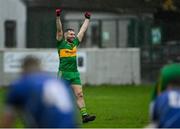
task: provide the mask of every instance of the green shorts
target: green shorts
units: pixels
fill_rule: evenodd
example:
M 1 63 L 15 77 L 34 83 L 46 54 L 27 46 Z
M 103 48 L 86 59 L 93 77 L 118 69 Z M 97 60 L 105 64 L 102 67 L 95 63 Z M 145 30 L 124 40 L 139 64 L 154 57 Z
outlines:
M 70 82 L 72 84 L 82 85 L 81 84 L 80 73 L 78 72 L 70 72 L 58 71 L 58 77 L 59 77 Z

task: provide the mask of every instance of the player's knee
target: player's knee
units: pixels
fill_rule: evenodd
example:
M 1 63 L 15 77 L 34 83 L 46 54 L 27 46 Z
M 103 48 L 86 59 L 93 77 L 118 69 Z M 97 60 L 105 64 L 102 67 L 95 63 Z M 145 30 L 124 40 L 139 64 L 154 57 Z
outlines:
M 78 92 L 77 94 L 77 98 L 83 98 L 83 92 Z

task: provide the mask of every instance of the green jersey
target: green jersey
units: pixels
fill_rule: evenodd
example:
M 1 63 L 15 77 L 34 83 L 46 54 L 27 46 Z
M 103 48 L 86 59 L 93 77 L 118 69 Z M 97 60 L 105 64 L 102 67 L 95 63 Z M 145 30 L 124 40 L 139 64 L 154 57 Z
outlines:
M 77 72 L 78 71 L 77 68 L 77 63 L 76 59 L 77 51 L 77 46 L 79 45 L 79 41 L 78 38 L 76 38 L 71 42 L 73 43 L 69 43 L 63 39 L 61 41 L 57 41 L 57 45 L 58 53 L 60 61 L 59 67 L 59 71 L 73 72 Z
M 159 79 L 156 84 L 155 87 L 152 98 L 154 100 L 157 96 L 158 95 L 162 92 L 167 89 L 167 87 L 172 80 L 178 77 L 180 77 L 180 64 L 176 63 L 178 64 L 171 64 L 166 66 L 161 69 L 161 71 Z

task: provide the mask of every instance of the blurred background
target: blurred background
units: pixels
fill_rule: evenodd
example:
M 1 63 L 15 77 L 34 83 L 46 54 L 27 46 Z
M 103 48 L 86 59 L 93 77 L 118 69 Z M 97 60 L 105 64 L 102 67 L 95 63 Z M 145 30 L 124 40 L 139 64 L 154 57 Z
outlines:
M 102 69 L 107 72 L 102 75 L 110 74 L 112 76 L 106 78 L 107 82 L 96 81 L 97 84 L 102 83 L 130 83 L 150 83 L 154 81 L 158 75 L 159 68 L 165 64 L 172 62 L 177 62 L 180 58 L 180 12 L 179 10 L 180 4 L 179 0 L 119 0 L 38 0 L 0 0 L 0 45 L 2 58 L 0 59 L 2 63 L 0 68 L 1 73 L 8 74 L 6 70 L 7 64 L 2 62 L 13 62 L 6 59 L 12 55 L 5 55 L 6 52 L 11 51 L 42 51 L 56 48 L 56 34 L 55 9 L 60 7 L 64 10 L 61 17 L 64 30 L 69 27 L 74 28 L 77 34 L 84 18 L 82 13 L 85 11 L 91 11 L 92 13 L 91 23 L 83 41 L 80 46 L 80 52 L 83 51 L 88 60 L 81 58 L 79 60 L 80 65 L 88 65 L 85 69 L 87 75 L 82 75 L 85 84 L 96 80 L 91 79 L 88 81 L 88 77 L 94 74 L 87 74 L 93 69 L 95 69 L 95 63 L 99 69 Z M 115 81 L 118 80 L 123 80 L 122 73 L 128 73 L 127 71 L 118 71 L 118 69 L 126 69 L 132 67 L 135 69 L 129 71 L 129 77 L 131 81 Z M 10 79 L 5 82 L 3 78 L 1 84 L 6 84 Z M 112 67 L 115 67 L 113 71 L 118 73 L 113 76 Z M 129 50 L 131 56 L 127 57 L 121 55 L 128 55 Z M 115 62 L 109 59 L 114 56 Z M 107 65 L 103 62 L 111 62 L 111 64 Z M 100 72 L 95 74 L 101 76 Z M 117 57 L 119 53 L 122 57 Z M 95 59 L 93 64 L 91 59 Z M 6 76 L 7 79 L 11 74 Z M 91 54 L 98 52 L 92 56 Z M 83 64 L 83 60 L 87 61 Z M 121 66 L 122 62 L 126 62 Z M 98 62 L 101 62 L 98 67 Z M 16 54 L 12 53 L 10 54 L 14 55 Z M 131 62 L 127 62 L 128 59 Z M 128 67 L 129 63 L 131 66 Z M 132 79 L 137 77 L 137 79 Z
M 57 75 L 59 59 L 56 47 L 56 16 L 55 12 L 56 8 L 62 8 L 63 10 L 61 17 L 63 29 L 70 28 L 74 28 L 77 34 L 84 20 L 84 12 L 88 11 L 92 12 L 91 22 L 83 40 L 78 49 L 78 68 L 81 74 L 82 83 L 85 84 L 84 91 L 85 97 L 89 112 L 96 114 L 97 120 L 89 124 L 82 125 L 85 127 L 105 127 L 131 127 L 135 128 L 143 127 L 149 123 L 148 108 L 153 85 L 157 79 L 160 68 L 166 64 L 175 62 L 180 63 L 180 0 L 0 0 L 0 87 L 8 86 L 11 81 L 17 78 L 20 72 L 20 63 L 22 58 L 29 54 L 37 56 L 42 60 L 43 68 L 52 74 Z M 3 107 L 3 103 L 7 90 L 0 89 L 0 107 Z M 18 127 L 24 127 L 20 123 Z

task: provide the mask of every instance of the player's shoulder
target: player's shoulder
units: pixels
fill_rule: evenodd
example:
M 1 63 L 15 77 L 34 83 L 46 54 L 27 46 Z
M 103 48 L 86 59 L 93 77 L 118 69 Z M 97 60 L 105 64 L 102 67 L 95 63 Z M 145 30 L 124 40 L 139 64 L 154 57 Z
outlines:
M 157 103 L 160 105 L 168 105 L 168 104 L 170 100 L 175 98 L 180 95 L 180 90 L 176 90 L 172 89 L 174 90 L 167 90 L 162 93 L 157 97 L 156 102 Z
M 15 80 L 10 83 L 10 86 L 17 87 L 15 86 L 19 86 L 23 84 L 25 80 L 24 76 L 23 76 L 19 77 L 19 78 Z
M 59 40 L 56 39 L 56 43 L 58 48 L 64 46 L 66 43 L 65 39 L 63 38 Z
M 56 39 L 57 44 L 61 44 L 66 42 L 67 41 L 63 38 L 59 40 Z
M 167 102 L 169 94 L 169 91 L 165 91 L 161 93 L 157 98 L 155 102 L 159 105 L 160 103 L 160 105 L 165 103 L 166 102 Z
M 78 42 L 79 43 L 80 42 L 78 38 L 79 37 L 74 37 L 76 38 L 72 41 L 74 42 Z
M 28 92 L 29 86 L 28 88 L 29 84 L 26 79 L 27 78 L 21 77 L 20 78 L 15 80 L 16 81 L 11 82 L 11 84 L 9 86 L 9 92 L 10 96 L 13 96 L 18 94 L 18 95 L 22 94 L 20 95 L 25 94 L 26 94 L 27 90 Z
M 73 41 L 73 44 L 76 46 L 78 46 L 80 42 L 77 36 Z

